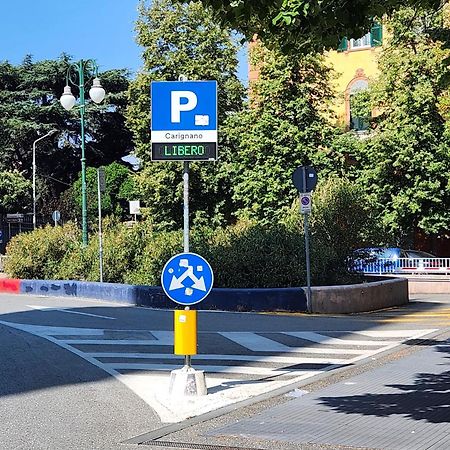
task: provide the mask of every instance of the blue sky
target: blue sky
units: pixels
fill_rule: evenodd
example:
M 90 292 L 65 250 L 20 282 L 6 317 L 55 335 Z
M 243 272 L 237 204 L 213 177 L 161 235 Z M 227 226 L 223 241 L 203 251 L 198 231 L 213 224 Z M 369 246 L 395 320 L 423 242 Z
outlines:
M 32 54 L 35 60 L 54 59 L 65 51 L 76 59 L 95 59 L 102 70 L 113 68 L 128 68 L 135 73 L 141 66 L 140 54 L 141 50 L 134 41 L 134 22 L 137 17 L 137 0 L 0 0 L 1 10 L 0 43 L 0 60 L 8 60 L 15 64 L 20 63 L 26 54 Z M 245 50 L 240 55 L 239 77 L 245 82 L 247 78 L 247 67 Z

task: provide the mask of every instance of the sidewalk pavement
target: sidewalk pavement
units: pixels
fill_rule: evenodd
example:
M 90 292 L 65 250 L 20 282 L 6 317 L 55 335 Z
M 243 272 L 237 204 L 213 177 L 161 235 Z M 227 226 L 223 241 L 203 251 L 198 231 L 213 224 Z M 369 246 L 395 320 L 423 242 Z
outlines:
M 209 432 L 210 436 L 235 437 L 264 440 L 286 444 L 305 444 L 338 448 L 342 446 L 370 449 L 401 450 L 450 449 L 450 338 L 423 341 L 424 348 L 405 358 L 391 362 L 372 371 L 360 374 L 312 393 L 298 390 L 294 391 L 299 397 L 249 418 Z

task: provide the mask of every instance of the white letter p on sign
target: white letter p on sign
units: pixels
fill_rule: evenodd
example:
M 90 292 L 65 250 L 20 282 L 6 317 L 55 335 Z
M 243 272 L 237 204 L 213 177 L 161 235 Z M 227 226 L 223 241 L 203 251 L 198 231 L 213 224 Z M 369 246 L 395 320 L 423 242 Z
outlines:
M 194 109 L 197 105 L 197 97 L 195 93 L 191 91 L 171 91 L 171 123 L 180 123 L 180 113 L 183 111 L 190 111 Z M 187 102 L 182 104 L 181 101 L 182 98 L 187 100 Z

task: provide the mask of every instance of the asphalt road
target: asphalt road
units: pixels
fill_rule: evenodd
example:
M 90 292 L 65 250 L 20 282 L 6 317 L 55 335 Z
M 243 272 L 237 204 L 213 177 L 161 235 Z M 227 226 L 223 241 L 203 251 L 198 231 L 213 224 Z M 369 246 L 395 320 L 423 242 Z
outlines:
M 3 422 L 0 432 L 0 447 L 7 449 L 123 449 L 135 446 L 122 443 L 136 435 L 165 427 L 170 422 L 178 422 L 173 429 L 185 429 L 191 422 L 184 419 L 204 414 L 219 415 L 238 404 L 242 414 L 246 415 L 256 399 L 276 402 L 281 392 L 292 390 L 298 384 L 332 378 L 333 374 L 368 362 L 372 363 L 403 345 L 450 326 L 450 303 L 448 297 L 426 298 L 405 307 L 369 314 L 327 317 L 306 315 L 198 312 L 198 355 L 193 358 L 194 368 L 205 370 L 208 387 L 208 396 L 186 400 L 168 396 L 169 370 L 182 367 L 183 358 L 173 355 L 173 312 L 131 307 L 91 300 L 0 295 L 0 302 L 0 368 L 0 404 Z

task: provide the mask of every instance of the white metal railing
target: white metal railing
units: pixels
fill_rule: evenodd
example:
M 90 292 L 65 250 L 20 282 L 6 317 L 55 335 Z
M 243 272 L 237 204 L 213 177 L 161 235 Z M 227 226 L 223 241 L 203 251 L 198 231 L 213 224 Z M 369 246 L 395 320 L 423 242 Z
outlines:
M 428 274 L 432 273 L 445 274 L 450 274 L 450 258 L 399 258 L 395 259 L 389 258 L 379 258 L 375 261 L 368 262 L 361 260 L 355 261 L 353 266 L 356 271 L 362 273 L 377 273 L 381 274 L 386 273 L 409 273 Z

